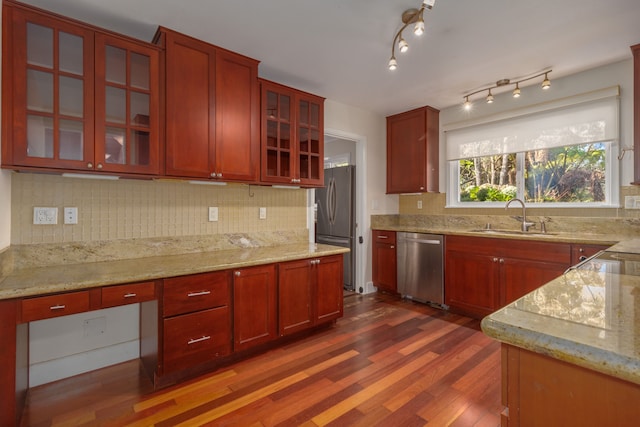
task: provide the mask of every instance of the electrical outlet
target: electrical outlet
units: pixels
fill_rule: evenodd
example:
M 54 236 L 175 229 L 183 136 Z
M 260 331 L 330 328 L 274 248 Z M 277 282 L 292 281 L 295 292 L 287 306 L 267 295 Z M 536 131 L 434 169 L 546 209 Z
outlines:
M 259 210 L 259 219 L 263 220 L 267 218 L 267 211 L 266 207 L 260 207 Z
M 77 224 L 78 222 L 78 211 L 77 207 L 65 207 L 64 210 L 64 224 Z
M 57 224 L 58 208 L 54 207 L 34 207 L 33 224 L 43 224 L 50 225 Z
M 210 222 L 214 222 L 218 221 L 218 207 L 209 207 L 208 216 L 208 221 Z
M 421 209 L 423 208 L 423 204 L 422 200 L 418 200 L 417 203 L 417 209 Z

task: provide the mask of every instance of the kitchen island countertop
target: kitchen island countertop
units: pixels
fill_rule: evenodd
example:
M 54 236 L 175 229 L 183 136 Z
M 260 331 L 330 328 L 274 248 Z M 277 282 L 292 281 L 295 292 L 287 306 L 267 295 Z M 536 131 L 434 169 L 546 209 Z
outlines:
M 640 274 L 640 262 L 630 261 L 623 254 L 640 255 L 640 239 L 632 239 L 615 245 L 605 252 L 614 261 L 610 263 L 594 260 L 582 268 L 575 268 L 545 285 L 486 317 L 482 321 L 482 329 L 485 334 L 499 341 L 628 381 L 640 385 Z
M 105 261 L 54 265 L 18 269 L 0 277 L 0 300 L 70 291 L 114 284 L 126 283 L 230 269 L 345 253 L 348 249 L 329 245 L 300 243 L 263 247 L 221 250 Z

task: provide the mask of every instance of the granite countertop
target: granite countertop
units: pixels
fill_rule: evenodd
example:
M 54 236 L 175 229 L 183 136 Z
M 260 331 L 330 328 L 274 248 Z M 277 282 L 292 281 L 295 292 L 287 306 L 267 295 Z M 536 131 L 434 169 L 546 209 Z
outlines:
M 623 241 L 605 252 L 606 260 L 596 259 L 570 271 L 545 285 L 486 317 L 482 321 L 482 331 L 496 340 L 632 382 L 640 385 L 640 239 Z
M 141 281 L 220 270 L 230 269 L 337 254 L 348 252 L 347 248 L 318 244 L 297 243 L 271 246 L 195 252 L 191 253 L 173 254 L 116 260 L 71 263 L 15 269 L 0 277 L 0 299 L 6 299 L 38 295 L 90 288 L 113 284 Z

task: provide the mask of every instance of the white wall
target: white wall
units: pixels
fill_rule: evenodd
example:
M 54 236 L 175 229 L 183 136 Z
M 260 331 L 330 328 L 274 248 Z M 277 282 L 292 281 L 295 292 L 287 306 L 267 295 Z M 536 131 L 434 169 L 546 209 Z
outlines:
M 398 195 L 386 196 L 386 126 L 385 117 L 368 111 L 329 100 L 325 100 L 324 123 L 325 129 L 339 130 L 346 133 L 362 136 L 365 140 L 364 157 L 358 167 L 365 166 L 365 201 L 364 224 L 358 224 L 360 230 L 357 234 L 363 236 L 365 242 L 358 247 L 365 256 L 363 281 L 365 285 L 371 281 L 371 246 L 370 216 L 377 214 L 397 214 L 399 210 Z
M 483 94 L 476 95 L 472 109 L 468 111 L 464 110 L 462 106 L 463 100 L 461 96 L 459 105 L 441 110 L 440 118 L 440 192 L 446 192 L 446 175 L 447 170 L 444 156 L 446 151 L 446 139 L 442 127 L 455 123 L 478 119 L 511 110 L 542 103 L 613 86 L 619 85 L 621 94 L 620 103 L 620 148 L 633 147 L 633 61 L 630 59 L 557 79 L 553 79 L 553 73 L 549 74 L 552 84 L 550 89 L 546 91 L 540 88 L 541 80 L 535 79 L 533 85 L 521 89 L 522 94 L 520 98 L 514 99 L 511 95 L 512 86 L 506 93 L 501 93 L 495 97 L 495 102 L 491 104 L 484 103 Z M 627 152 L 620 164 L 621 171 L 620 180 L 620 186 L 627 186 L 633 179 L 633 152 Z

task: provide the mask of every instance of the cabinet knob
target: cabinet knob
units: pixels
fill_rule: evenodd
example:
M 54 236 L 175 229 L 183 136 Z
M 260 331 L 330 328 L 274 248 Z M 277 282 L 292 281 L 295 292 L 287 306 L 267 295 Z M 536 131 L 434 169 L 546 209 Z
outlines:
M 390 248 L 393 249 L 396 247 L 392 245 Z
M 97 164 L 97 169 L 102 169 L 103 167 L 104 166 L 100 163 Z
M 237 278 L 238 277 L 241 275 L 240 271 L 235 271 L 234 274 Z
M 504 264 L 505 260 L 504 262 L 504 259 L 500 258 L 499 261 L 500 264 Z
M 217 178 L 222 178 L 223 174 L 222 176 L 222 173 L 218 173 L 216 174 Z
M 214 172 L 210 173 L 210 176 L 213 178 L 217 177 L 216 176 L 216 174 L 217 173 Z
M 584 249 L 583 248 L 579 248 L 579 252 L 582 253 L 584 252 Z
M 424 190 L 424 187 L 422 186 L 421 185 L 420 190 Z
M 87 164 L 87 168 L 93 168 L 93 164 L 90 162 L 88 163 Z
M 492 262 L 498 262 L 498 258 L 497 257 L 493 257 L 495 258 L 492 258 Z

